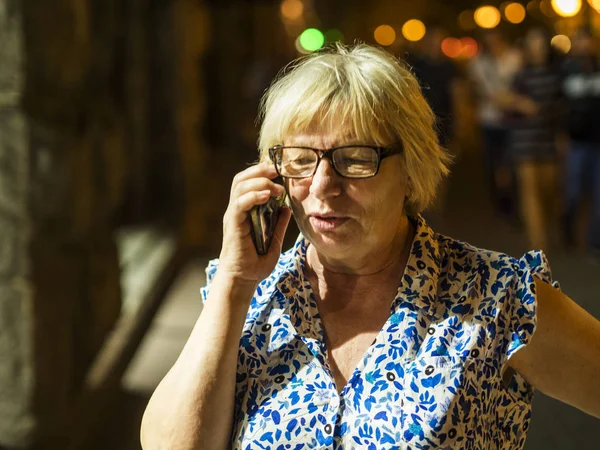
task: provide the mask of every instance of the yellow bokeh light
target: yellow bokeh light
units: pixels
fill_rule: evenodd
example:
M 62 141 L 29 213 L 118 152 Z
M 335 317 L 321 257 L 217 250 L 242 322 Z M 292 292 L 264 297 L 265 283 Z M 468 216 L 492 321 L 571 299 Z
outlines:
M 490 29 L 495 28 L 499 23 L 501 18 L 499 10 L 495 6 L 486 5 L 478 8 L 475 12 L 474 17 L 475 21 L 479 26 L 483 28 Z
M 600 0 L 588 0 L 589 5 L 594 9 L 600 12 Z
M 417 19 L 411 19 L 404 24 L 402 28 L 402 33 L 405 38 L 409 41 L 415 42 L 421 40 L 425 36 L 426 32 L 426 28 L 423 22 Z
M 581 0 L 551 0 L 552 7 L 556 13 L 562 17 L 572 17 L 578 14 L 581 9 L 582 5 Z
M 542 0 L 540 3 L 540 11 L 546 16 L 551 18 L 555 18 L 556 14 L 551 4 L 551 0 Z
M 471 10 L 465 10 L 460 13 L 458 17 L 458 24 L 460 28 L 466 31 L 471 31 L 476 28 L 476 24 L 474 18 L 474 12 Z
M 526 14 L 526 10 L 521 4 L 517 3 L 508 4 L 504 10 L 504 13 L 506 20 L 514 24 L 518 24 L 522 22 L 525 18 Z
M 551 45 L 559 50 L 563 53 L 565 53 L 565 54 L 569 52 L 571 48 L 571 42 L 569 38 L 565 35 L 557 35 L 553 37 L 551 41 Z
M 287 19 L 292 21 L 297 20 L 301 18 L 304 12 L 304 5 L 301 0 L 284 0 L 281 4 L 281 13 L 283 17 Z
M 396 33 L 393 27 L 386 25 L 380 25 L 375 29 L 374 34 L 375 41 L 379 44 L 383 46 L 390 46 L 395 42 L 396 38 Z

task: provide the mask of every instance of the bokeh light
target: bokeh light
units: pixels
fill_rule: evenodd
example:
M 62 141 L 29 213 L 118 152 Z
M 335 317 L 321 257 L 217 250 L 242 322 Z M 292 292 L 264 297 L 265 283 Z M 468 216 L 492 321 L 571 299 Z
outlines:
M 304 12 L 304 5 L 301 0 L 284 0 L 281 4 L 281 13 L 284 18 L 292 21 L 297 20 L 301 18 Z
M 474 15 L 475 22 L 482 28 L 490 29 L 494 28 L 499 24 L 501 17 L 499 10 L 495 7 L 490 5 L 486 5 L 478 8 L 475 12 Z
M 552 7 L 556 13 L 562 17 L 572 17 L 576 15 L 581 10 L 582 4 L 581 0 L 551 0 Z
M 295 41 L 295 47 L 298 53 L 305 55 L 312 53 L 303 48 L 300 43 L 300 36 L 298 36 Z
M 526 7 L 527 13 L 528 11 L 530 15 L 531 14 L 535 13 L 538 9 L 540 5 L 538 4 L 540 3 L 539 0 L 532 0 L 527 3 Z
M 402 33 L 405 38 L 409 41 L 415 42 L 421 40 L 425 36 L 426 32 L 426 28 L 423 22 L 417 19 L 411 19 L 404 24 L 402 28 Z
M 462 45 L 460 40 L 452 37 L 448 37 L 442 41 L 441 46 L 442 51 L 447 57 L 452 58 L 456 58 L 460 56 L 462 51 Z
M 374 34 L 374 38 L 377 43 L 383 46 L 390 46 L 395 42 L 396 38 L 396 33 L 393 27 L 389 25 L 380 25 L 375 29 Z
M 600 0 L 588 0 L 588 2 L 590 6 L 591 7 L 597 11 L 599 11 L 600 13 Z
M 546 16 L 552 18 L 556 18 L 556 13 L 551 4 L 551 0 L 542 0 L 540 3 L 540 11 Z
M 504 15 L 506 20 L 514 24 L 519 24 L 525 19 L 526 13 L 525 7 L 519 3 L 511 3 L 505 7 L 504 11 Z
M 323 47 L 325 39 L 323 34 L 320 30 L 313 28 L 308 28 L 302 32 L 299 38 L 299 43 L 302 48 L 308 52 L 312 52 L 318 50 Z
M 464 37 L 460 39 L 461 49 L 461 56 L 467 58 L 471 58 L 477 55 L 479 48 L 476 40 L 470 37 Z
M 471 10 L 465 10 L 460 13 L 457 20 L 459 27 L 465 31 L 470 31 L 474 30 L 477 26 L 474 19 L 474 12 Z
M 560 34 L 562 35 L 557 35 L 553 37 L 551 41 L 551 45 L 558 50 L 565 54 L 569 52 L 571 48 L 571 40 L 565 35 Z
M 344 40 L 344 36 L 342 32 L 340 30 L 336 29 L 330 29 L 325 32 L 324 38 L 325 36 L 325 42 L 328 43 L 339 42 L 337 41 L 343 42 Z

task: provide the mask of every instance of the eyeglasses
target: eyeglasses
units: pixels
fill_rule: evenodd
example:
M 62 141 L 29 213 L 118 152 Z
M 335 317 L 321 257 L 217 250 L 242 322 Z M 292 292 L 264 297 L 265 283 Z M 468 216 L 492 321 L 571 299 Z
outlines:
M 337 174 L 342 177 L 355 179 L 368 178 L 375 176 L 378 172 L 382 158 L 401 153 L 403 149 L 401 143 L 385 147 L 362 145 L 351 145 L 322 150 L 299 146 L 275 146 L 269 149 L 269 155 L 279 175 L 288 178 L 306 178 L 314 175 L 320 162 L 324 158 L 328 160 Z

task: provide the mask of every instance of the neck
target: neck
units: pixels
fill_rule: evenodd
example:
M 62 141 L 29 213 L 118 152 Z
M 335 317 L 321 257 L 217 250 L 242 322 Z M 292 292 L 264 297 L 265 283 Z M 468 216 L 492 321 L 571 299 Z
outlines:
M 307 276 L 311 284 L 322 312 L 332 311 L 345 312 L 352 315 L 363 314 L 365 306 L 369 311 L 373 309 L 372 302 L 365 302 L 365 298 L 378 298 L 385 303 L 390 301 L 390 296 L 393 296 L 401 281 L 410 253 L 412 238 L 414 231 L 411 223 L 407 218 L 400 234 L 399 232 L 393 248 L 388 246 L 388 251 L 379 253 L 379 257 L 373 256 L 368 264 L 345 265 L 333 264 L 317 252 L 313 246 L 308 246 L 307 259 Z

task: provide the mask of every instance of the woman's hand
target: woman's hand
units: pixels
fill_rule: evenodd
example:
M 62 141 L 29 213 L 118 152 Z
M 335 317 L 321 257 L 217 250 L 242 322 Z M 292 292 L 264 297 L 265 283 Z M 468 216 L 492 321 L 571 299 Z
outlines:
M 236 282 L 252 284 L 257 284 L 271 273 L 277 262 L 281 253 L 284 235 L 291 216 L 291 210 L 287 207 L 282 207 L 271 243 L 266 255 L 258 255 L 251 237 L 251 226 L 248 216 L 253 206 L 266 203 L 271 196 L 276 197 L 284 193 L 284 187 L 271 181 L 278 175 L 272 164 L 262 163 L 251 167 L 237 174 L 234 178 L 231 189 L 229 204 L 223 219 L 223 244 L 219 260 L 218 275 L 227 277 Z

